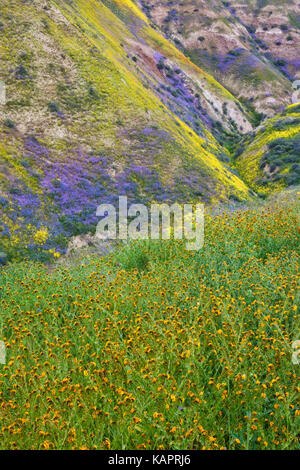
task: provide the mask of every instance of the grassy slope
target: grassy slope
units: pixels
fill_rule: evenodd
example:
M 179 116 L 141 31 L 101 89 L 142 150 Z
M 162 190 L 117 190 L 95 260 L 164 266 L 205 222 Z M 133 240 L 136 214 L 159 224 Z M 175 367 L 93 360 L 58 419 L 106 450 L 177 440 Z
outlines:
M 300 168 L 299 164 L 300 144 L 300 105 L 296 104 L 290 106 L 279 115 L 272 119 L 265 121 L 252 136 L 245 139 L 244 143 L 239 152 L 241 155 L 237 158 L 236 165 L 243 178 L 252 189 L 263 194 L 268 194 L 272 192 L 277 191 L 287 186 L 299 184 L 300 180 Z
M 148 48 L 172 61 L 197 79 L 199 90 L 222 107 L 222 100 L 226 100 L 236 119 L 247 119 L 240 104 L 211 77 L 198 69 L 151 27 L 142 13 L 130 2 L 97 2 L 93 0 L 82 0 L 75 2 L 50 1 L 45 8 L 36 1 L 25 3 L 20 0 L 2 2 L 1 79 L 6 82 L 8 98 L 6 106 L 0 109 L 0 139 L 1 191 L 0 208 L 2 216 L 2 249 L 12 254 L 21 247 L 33 253 L 43 245 L 48 250 L 63 249 L 67 236 L 93 228 L 96 205 L 129 187 L 134 189 L 127 191 L 131 199 L 150 200 L 166 194 L 171 199 L 227 199 L 231 194 L 243 199 L 249 196 L 248 187 L 218 160 L 225 152 L 202 123 L 197 134 L 161 100 L 149 84 L 155 77 L 133 61 L 128 48 L 135 41 L 146 44 Z
M 108 449 L 298 449 L 297 435 L 299 420 L 297 367 L 291 362 L 292 344 L 299 336 L 299 289 L 299 203 L 293 202 L 296 198 L 296 191 L 286 202 L 281 198 L 261 208 L 256 207 L 206 218 L 206 239 L 204 248 L 198 253 L 187 252 L 182 244 L 172 242 L 135 244 L 101 259 L 86 258 L 80 265 L 58 266 L 49 271 L 48 267 L 31 263 L 16 264 L 0 270 L 0 338 L 4 339 L 7 349 L 7 366 L 0 365 L 0 449 Z

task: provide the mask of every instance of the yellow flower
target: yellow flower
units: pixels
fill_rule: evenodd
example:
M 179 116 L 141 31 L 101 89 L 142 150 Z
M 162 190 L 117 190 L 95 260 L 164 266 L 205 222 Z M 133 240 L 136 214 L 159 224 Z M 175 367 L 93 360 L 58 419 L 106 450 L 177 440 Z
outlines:
M 38 230 L 37 230 L 33 236 L 35 242 L 39 244 L 43 244 L 47 241 L 49 237 L 49 233 L 47 228 L 42 228 Z

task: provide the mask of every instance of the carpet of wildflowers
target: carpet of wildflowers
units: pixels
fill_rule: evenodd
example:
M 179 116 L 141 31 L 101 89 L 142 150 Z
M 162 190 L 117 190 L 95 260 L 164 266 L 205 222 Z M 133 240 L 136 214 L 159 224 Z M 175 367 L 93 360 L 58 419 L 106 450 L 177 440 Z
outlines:
M 0 339 L 5 342 L 7 353 L 6 365 L 0 365 L 0 449 L 298 449 L 297 430 L 299 426 L 299 366 L 292 363 L 292 344 L 299 336 L 299 204 L 295 202 L 284 203 L 275 201 L 264 206 L 207 214 L 205 247 L 199 252 L 187 252 L 182 242 L 135 242 L 98 259 L 91 255 L 78 262 L 62 260 L 52 267 L 32 262 L 12 264 L 0 270 Z

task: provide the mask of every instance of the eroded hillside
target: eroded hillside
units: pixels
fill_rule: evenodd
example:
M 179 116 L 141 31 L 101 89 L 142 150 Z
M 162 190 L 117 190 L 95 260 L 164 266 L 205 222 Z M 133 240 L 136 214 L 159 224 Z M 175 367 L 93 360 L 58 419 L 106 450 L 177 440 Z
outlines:
M 193 62 L 211 73 L 238 98 L 259 112 L 271 116 L 290 103 L 291 82 L 300 76 L 300 4 L 295 0 L 241 0 L 224 1 L 218 0 L 189 0 L 180 3 L 173 0 L 166 2 L 154 0 L 144 0 L 139 2 L 148 16 Z

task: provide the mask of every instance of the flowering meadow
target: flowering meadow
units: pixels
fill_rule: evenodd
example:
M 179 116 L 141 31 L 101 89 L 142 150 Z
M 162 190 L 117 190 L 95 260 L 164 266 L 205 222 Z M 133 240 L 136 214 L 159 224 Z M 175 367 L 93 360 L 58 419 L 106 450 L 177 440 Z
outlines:
M 290 200 L 276 199 L 259 207 L 253 206 L 206 212 L 205 246 L 198 252 L 186 252 L 184 242 L 134 242 L 97 259 L 93 254 L 79 260 L 61 258 L 51 267 L 30 261 L 12 264 L 0 269 L 0 339 L 6 344 L 6 364 L 0 365 L 0 449 L 298 449 L 299 411 L 299 366 L 292 361 L 292 343 L 299 338 L 299 203 L 295 201 L 299 193 L 295 192 Z

